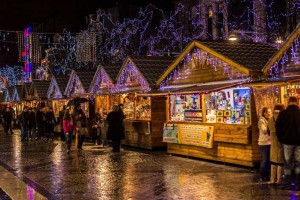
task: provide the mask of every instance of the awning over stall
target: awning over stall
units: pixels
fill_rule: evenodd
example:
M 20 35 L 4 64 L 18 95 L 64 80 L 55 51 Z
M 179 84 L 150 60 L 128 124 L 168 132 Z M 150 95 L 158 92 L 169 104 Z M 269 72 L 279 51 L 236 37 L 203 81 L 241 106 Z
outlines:
M 300 82 L 300 76 L 297 76 L 293 77 L 277 77 L 264 79 L 262 80 L 252 81 L 248 83 L 244 84 L 244 86 L 257 86 L 274 85 L 284 85 L 290 83 Z
M 234 83 L 232 84 L 225 83 L 221 84 L 212 84 L 196 85 L 189 87 L 179 89 L 176 91 L 170 92 L 170 94 L 178 94 L 178 93 L 182 94 L 186 94 L 203 93 L 207 93 L 224 89 L 239 86 L 242 84 L 240 83 Z

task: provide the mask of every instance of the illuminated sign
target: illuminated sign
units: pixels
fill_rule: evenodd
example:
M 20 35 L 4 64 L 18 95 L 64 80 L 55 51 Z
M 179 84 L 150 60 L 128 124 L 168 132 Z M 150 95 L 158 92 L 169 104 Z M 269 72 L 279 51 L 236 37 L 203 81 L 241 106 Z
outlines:
M 24 52 L 23 50 L 22 55 L 24 62 L 24 82 L 31 82 L 31 79 L 33 67 L 33 63 L 31 62 L 32 58 L 32 40 L 31 36 L 32 26 L 28 26 L 24 31 Z

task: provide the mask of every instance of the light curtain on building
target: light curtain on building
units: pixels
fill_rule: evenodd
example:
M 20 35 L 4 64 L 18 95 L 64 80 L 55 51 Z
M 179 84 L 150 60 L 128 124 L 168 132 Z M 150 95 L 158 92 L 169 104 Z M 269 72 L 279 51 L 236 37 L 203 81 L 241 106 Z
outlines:
M 276 103 L 276 97 L 275 93 L 274 86 L 267 86 L 263 87 L 259 86 L 255 87 L 254 85 L 253 89 L 255 102 L 256 110 L 258 116 L 261 116 L 261 112 L 263 107 L 267 107 L 273 110 L 274 106 Z
M 96 60 L 96 34 L 94 33 L 81 33 L 76 36 L 76 58 L 77 62 L 95 62 Z

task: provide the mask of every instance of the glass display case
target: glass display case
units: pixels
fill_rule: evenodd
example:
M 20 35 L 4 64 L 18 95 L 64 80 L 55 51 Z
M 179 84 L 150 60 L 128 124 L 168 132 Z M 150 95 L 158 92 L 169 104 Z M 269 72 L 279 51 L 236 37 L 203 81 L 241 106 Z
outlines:
M 130 95 L 126 96 L 123 99 L 122 97 L 123 101 L 123 110 L 124 114 L 126 117 L 126 119 L 130 119 L 134 118 L 134 96 L 128 96 Z
M 97 95 L 95 98 L 95 112 L 99 112 L 103 119 L 106 119 L 109 109 L 110 105 L 109 96 L 107 95 Z
M 151 97 L 138 97 L 136 103 L 136 108 L 135 117 L 136 119 L 147 120 L 151 120 Z
M 170 98 L 170 121 L 197 121 L 202 122 L 202 115 L 201 100 L 201 96 L 198 94 L 194 94 L 190 95 L 171 95 Z
M 250 88 L 232 88 L 234 89 L 219 90 L 221 91 L 214 92 L 207 94 L 204 98 L 206 110 L 206 122 L 213 123 L 227 123 L 246 124 L 250 124 L 250 119 L 251 115 L 250 110 Z
M 290 84 L 283 87 L 283 92 L 284 102 L 282 102 L 286 105 L 288 105 L 288 101 L 289 97 L 293 96 L 297 97 L 298 101 L 298 106 L 300 102 L 299 100 L 300 96 L 300 83 L 292 83 L 294 84 Z

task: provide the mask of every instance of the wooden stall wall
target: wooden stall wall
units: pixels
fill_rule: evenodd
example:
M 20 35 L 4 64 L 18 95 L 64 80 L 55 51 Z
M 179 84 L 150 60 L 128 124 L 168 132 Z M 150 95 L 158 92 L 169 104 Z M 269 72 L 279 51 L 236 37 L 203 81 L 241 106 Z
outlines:
M 251 104 L 251 125 L 244 124 L 242 125 L 234 124 L 212 123 L 200 123 L 206 125 L 214 125 L 214 141 L 212 149 L 202 147 L 179 144 L 168 143 L 168 153 L 182 155 L 189 157 L 194 157 L 223 162 L 252 167 L 256 165 L 260 160 L 260 154 L 259 149 L 257 144 L 258 136 L 258 129 L 257 127 L 258 121 L 255 107 L 253 94 L 252 93 Z
M 150 121 L 140 121 L 128 120 L 124 120 L 125 128 L 125 140 L 122 141 L 122 144 L 128 146 L 143 148 L 148 149 L 152 149 L 151 144 L 151 136 L 148 132 L 148 123 L 150 123 Z
M 166 120 L 166 97 L 151 97 L 151 120 L 124 120 L 125 126 L 125 140 L 121 143 L 124 145 L 143 148 L 148 149 L 157 149 L 166 148 L 166 144 L 162 142 L 163 140 L 163 125 Z
M 257 109 L 255 105 L 255 99 L 254 94 L 252 88 L 251 90 L 251 125 L 252 133 L 251 137 L 252 149 L 253 158 L 252 159 L 254 164 L 256 164 L 260 162 L 261 158 L 260 150 L 258 144 L 259 131 L 258 128 L 258 116 L 256 111 Z
M 167 98 L 165 97 L 152 97 L 151 100 L 151 132 L 152 140 L 151 140 L 153 149 L 154 148 L 162 148 L 162 147 L 166 148 L 167 144 L 163 143 L 163 126 L 166 121 Z

